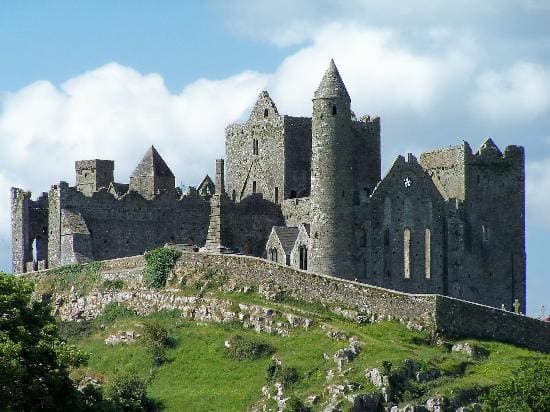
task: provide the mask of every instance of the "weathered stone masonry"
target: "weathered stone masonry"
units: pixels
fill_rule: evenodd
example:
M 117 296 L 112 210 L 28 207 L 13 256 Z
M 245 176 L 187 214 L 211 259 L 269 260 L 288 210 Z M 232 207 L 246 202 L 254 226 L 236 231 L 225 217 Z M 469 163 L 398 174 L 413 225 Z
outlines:
M 166 243 L 191 244 L 209 251 L 236 252 L 272 259 L 299 268 L 411 293 L 436 293 L 497 307 L 512 308 L 517 300 L 521 312 L 526 312 L 525 255 L 524 152 L 521 146 L 507 146 L 503 152 L 488 138 L 475 153 L 466 142 L 455 147 L 423 153 L 418 160 L 411 154 L 397 158 L 385 176 L 381 177 L 380 118 L 367 115 L 357 118 L 351 109 L 351 99 L 335 64 L 331 62 L 313 97 L 312 118 L 281 115 L 267 91 L 260 94 L 247 121 L 226 127 L 226 161 L 217 159 L 215 184 L 207 175 L 197 188 L 184 193 L 176 187 L 174 175 L 153 146 L 148 150 L 127 183 L 113 182 L 114 162 L 109 160 L 86 160 L 76 162 L 76 186 L 61 182 L 34 202 L 24 190 L 12 188 L 13 271 L 17 273 L 66 264 L 134 255 Z M 294 233 L 294 244 L 288 244 L 288 233 Z

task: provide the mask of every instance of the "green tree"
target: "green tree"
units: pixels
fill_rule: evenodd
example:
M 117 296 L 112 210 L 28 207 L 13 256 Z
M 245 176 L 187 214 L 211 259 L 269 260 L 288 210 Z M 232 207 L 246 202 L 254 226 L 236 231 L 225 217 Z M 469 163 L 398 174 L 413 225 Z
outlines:
M 51 410 L 76 410 L 80 396 L 68 374 L 68 367 L 84 364 L 87 357 L 73 346 L 69 345 L 58 337 L 56 324 L 50 313 L 51 307 L 41 302 L 31 301 L 32 285 L 27 281 L 0 272 L 0 399 L 4 410 L 46 411 Z
M 550 362 L 542 360 L 536 361 L 526 361 L 516 370 L 513 377 L 495 386 L 485 395 L 480 398 L 484 405 L 484 410 L 491 411 L 550 411 Z

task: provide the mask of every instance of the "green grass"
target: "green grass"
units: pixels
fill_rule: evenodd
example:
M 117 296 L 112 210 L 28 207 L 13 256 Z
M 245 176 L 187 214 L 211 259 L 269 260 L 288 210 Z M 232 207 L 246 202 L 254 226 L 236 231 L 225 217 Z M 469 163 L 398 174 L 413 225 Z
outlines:
M 247 410 L 261 398 L 261 387 L 267 384 L 266 369 L 271 362 L 270 356 L 255 360 L 234 361 L 224 354 L 224 341 L 237 334 L 268 342 L 276 348 L 275 356 L 283 361 L 283 366 L 295 368 L 301 378 L 284 393 L 303 400 L 310 394 L 320 395 L 327 384 L 325 376 L 328 370 L 337 367 L 332 357 L 337 350 L 348 346 L 348 340 L 336 341 L 328 337 L 320 325 L 325 324 L 363 342 L 363 349 L 357 358 L 346 366 L 349 370 L 344 377 L 336 375 L 330 383 L 341 384 L 345 380 L 359 382 L 364 386 L 357 392 L 364 393 L 375 390 L 366 382 L 365 369 L 374 367 L 381 368 L 384 361 L 390 362 L 397 369 L 407 357 L 417 362 L 425 369 L 438 368 L 444 373 L 440 378 L 416 387 L 423 395 L 412 403 L 420 404 L 429 396 L 455 396 L 459 394 L 476 394 L 512 376 L 514 370 L 524 359 L 550 359 L 549 355 L 523 349 L 502 343 L 467 339 L 470 343 L 484 347 L 490 353 L 487 359 L 475 361 L 460 353 L 452 353 L 444 346 L 434 345 L 429 333 L 412 331 L 397 322 L 389 322 L 361 325 L 332 313 L 330 305 L 302 302 L 285 295 L 277 301 L 266 301 L 255 291 L 244 293 L 222 291 L 223 274 L 195 272 L 190 275 L 189 282 L 172 286 L 180 286 L 181 295 L 196 295 L 207 279 L 209 286 L 203 289 L 204 296 L 232 301 L 229 308 L 237 312 L 239 303 L 258 305 L 280 311 L 272 318 L 277 321 L 286 321 L 282 313 L 291 313 L 314 320 L 316 324 L 308 330 L 290 327 L 291 337 L 274 336 L 243 329 L 236 321 L 230 324 L 202 324 L 181 319 L 177 311 L 159 313 L 146 317 L 158 321 L 169 330 L 173 344 L 166 349 L 167 362 L 154 370 L 145 345 L 139 341 L 130 345 L 107 346 L 103 340 L 111 334 L 131 330 L 139 333 L 144 320 L 121 307 L 113 305 L 88 328 L 78 325 L 66 325 L 65 332 L 73 344 L 91 354 L 88 365 L 71 372 L 75 380 L 85 375 L 98 377 L 107 382 L 119 371 L 132 370 L 140 377 L 149 379 L 148 394 L 162 403 L 167 411 L 192 410 L 200 411 L 207 410 L 240 411 Z M 47 272 L 40 280 L 37 289 L 52 293 L 67 290 L 72 286 L 82 294 L 93 289 L 118 289 L 121 285 L 102 282 L 99 263 L 92 264 L 71 266 Z M 324 358 L 323 353 L 329 354 L 329 359 Z

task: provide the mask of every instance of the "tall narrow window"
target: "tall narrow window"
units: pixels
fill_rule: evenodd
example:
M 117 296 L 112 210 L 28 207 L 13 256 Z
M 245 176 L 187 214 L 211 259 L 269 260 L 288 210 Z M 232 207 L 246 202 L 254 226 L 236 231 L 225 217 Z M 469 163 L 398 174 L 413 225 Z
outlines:
M 232 200 L 235 201 L 236 199 L 236 192 L 234 189 L 232 192 Z
M 484 242 L 488 242 L 489 240 L 489 231 L 487 226 L 483 224 L 482 227 L 482 239 Z
M 336 115 L 337 113 L 337 109 L 336 105 L 333 105 L 332 108 L 332 115 Z
M 279 192 L 278 187 L 275 187 L 274 190 L 275 204 L 278 204 L 279 202 Z
M 252 193 L 256 193 L 257 186 L 256 181 L 253 181 L 252 184 Z
M 404 278 L 409 279 L 411 275 L 410 256 L 410 243 L 411 233 L 409 228 L 405 228 L 404 231 Z
M 277 250 L 276 248 L 273 248 L 269 251 L 271 252 L 271 256 L 270 257 L 271 261 L 277 262 L 278 261 Z
M 265 109 L 264 110 L 264 118 L 268 117 L 269 112 L 267 108 Z
M 384 272 L 389 278 L 391 271 L 391 266 L 392 258 L 391 260 L 392 255 L 391 246 L 390 231 L 389 229 L 385 229 L 384 234 L 384 254 L 383 258 L 384 262 Z
M 299 255 L 300 259 L 299 264 L 299 268 L 303 270 L 307 270 L 307 258 L 308 260 L 307 253 L 307 247 L 305 246 L 300 246 L 299 249 Z
M 253 155 L 258 155 L 259 151 L 258 139 L 253 139 Z
M 429 228 L 426 228 L 425 231 L 425 275 L 426 279 L 430 279 L 431 277 L 431 232 Z

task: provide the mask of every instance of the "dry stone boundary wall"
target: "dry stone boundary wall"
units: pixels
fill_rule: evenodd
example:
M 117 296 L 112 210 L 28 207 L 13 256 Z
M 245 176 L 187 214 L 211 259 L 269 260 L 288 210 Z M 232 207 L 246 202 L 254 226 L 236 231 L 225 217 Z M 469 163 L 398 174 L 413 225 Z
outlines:
M 499 309 L 440 295 L 409 294 L 328 276 L 313 274 L 250 256 L 237 255 L 183 252 L 175 267 L 176 276 L 190 271 L 203 272 L 209 271 L 224 275 L 228 284 L 238 289 L 249 288 L 278 291 L 290 297 L 310 302 L 320 302 L 335 307 L 351 308 L 372 321 L 385 320 L 398 320 L 404 323 L 412 323 L 448 336 L 492 339 L 550 353 L 550 324 L 542 321 Z M 168 289 L 162 292 L 138 290 L 131 292 L 115 292 L 115 296 L 73 297 L 72 309 L 63 309 L 71 313 L 92 304 L 96 311 L 112 300 L 129 302 L 131 308 L 140 313 L 148 312 L 154 309 L 170 308 L 192 304 Z M 138 287 L 141 283 L 141 273 L 145 263 L 142 256 L 136 256 L 102 262 L 102 278 L 107 279 L 124 279 L 127 287 Z M 27 278 L 38 278 L 41 272 L 35 272 Z M 149 306 L 141 312 L 138 305 Z M 223 309 L 219 315 L 223 318 Z

